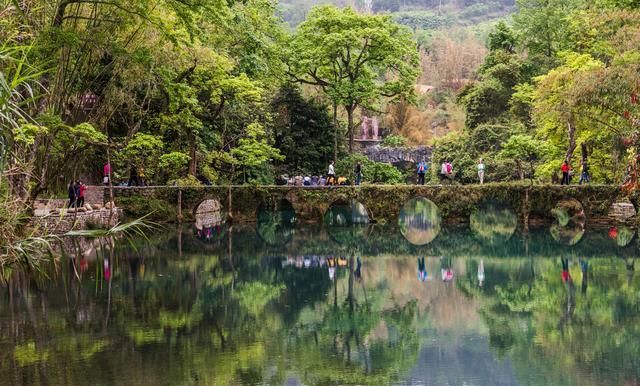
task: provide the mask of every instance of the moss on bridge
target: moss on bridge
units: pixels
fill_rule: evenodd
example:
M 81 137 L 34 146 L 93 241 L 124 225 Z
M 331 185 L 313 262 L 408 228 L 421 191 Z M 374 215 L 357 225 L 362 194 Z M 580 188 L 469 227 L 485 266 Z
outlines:
M 466 222 L 473 211 L 484 202 L 492 201 L 501 203 L 513 209 L 522 222 L 525 218 L 545 220 L 550 218 L 550 211 L 560 200 L 575 199 L 582 203 L 587 218 L 605 218 L 612 204 L 618 200 L 625 199 L 617 186 L 603 185 L 570 186 L 506 184 L 488 184 L 484 185 L 414 186 L 408 185 L 385 186 L 377 185 L 352 186 L 328 188 L 265 186 L 233 186 L 229 193 L 229 187 L 222 186 L 206 187 L 118 187 L 113 189 L 117 204 L 123 207 L 128 214 L 141 216 L 154 209 L 156 214 L 155 220 L 174 221 L 178 214 L 179 200 L 183 221 L 192 221 L 196 207 L 205 199 L 217 199 L 236 222 L 254 222 L 260 204 L 271 206 L 284 199 L 292 203 L 300 222 L 318 222 L 332 203 L 354 199 L 365 205 L 373 221 L 383 223 L 397 221 L 398 213 L 405 202 L 414 197 L 426 197 L 437 205 L 445 222 Z M 637 207 L 638 194 L 627 198 Z M 164 211 L 158 209 L 162 202 L 166 207 Z

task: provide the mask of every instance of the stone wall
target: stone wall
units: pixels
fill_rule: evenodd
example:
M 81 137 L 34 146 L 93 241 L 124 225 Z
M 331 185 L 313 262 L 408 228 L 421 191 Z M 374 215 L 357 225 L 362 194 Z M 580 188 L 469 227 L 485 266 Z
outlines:
M 396 166 L 403 165 L 410 163 L 416 163 L 423 159 L 425 159 L 428 163 L 431 159 L 432 152 L 431 148 L 425 147 L 420 147 L 406 148 L 402 147 L 396 148 L 374 146 L 362 150 L 361 152 L 371 160 L 378 162 L 385 162 L 390 163 Z
M 88 229 L 94 227 L 111 227 L 117 224 L 122 215 L 121 209 L 114 209 L 112 214 L 109 209 L 103 209 L 86 212 L 68 213 L 64 215 L 57 215 L 35 216 L 30 219 L 30 226 L 36 229 L 36 234 L 62 234 L 74 230 Z
M 424 196 L 437 204 L 445 222 L 467 222 L 470 214 L 481 204 L 487 201 L 495 201 L 511 207 L 522 221 L 537 220 L 546 221 L 551 218 L 550 211 L 561 200 L 575 198 L 582 204 L 588 219 L 608 219 L 612 204 L 622 199 L 620 190 L 617 186 L 595 185 L 565 187 L 552 185 L 532 186 L 505 184 L 488 184 L 484 185 L 418 186 L 406 185 L 390 186 L 370 185 L 327 188 L 311 187 L 253 186 L 234 186 L 230 188 L 221 186 L 203 187 L 113 187 L 117 207 L 123 206 L 125 197 L 146 200 L 158 200 L 177 209 L 176 213 L 185 221 L 192 220 L 197 206 L 206 199 L 214 199 L 219 201 L 224 212 L 236 222 L 254 222 L 260 204 L 269 205 L 285 198 L 293 205 L 298 219 L 303 222 L 319 222 L 325 212 L 333 202 L 354 199 L 364 204 L 374 222 L 387 222 L 396 221 L 400 209 L 405 202 L 414 197 Z M 634 195 L 629 201 L 637 208 L 638 200 Z M 108 192 L 105 188 L 104 195 L 108 199 Z M 172 221 L 177 219 L 168 218 L 161 220 Z M 138 213 L 139 217 L 147 213 Z

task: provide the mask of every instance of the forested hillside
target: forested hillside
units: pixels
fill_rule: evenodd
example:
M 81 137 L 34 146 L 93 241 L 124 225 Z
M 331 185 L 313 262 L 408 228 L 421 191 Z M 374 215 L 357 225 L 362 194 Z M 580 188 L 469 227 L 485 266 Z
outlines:
M 394 18 L 399 22 L 413 28 L 430 29 L 457 24 L 470 24 L 501 16 L 511 12 L 516 0 L 369 0 L 285 0 L 280 2 L 279 7 L 282 11 L 283 19 L 294 27 L 304 20 L 305 16 L 313 6 L 321 4 L 332 4 L 342 7 L 347 6 L 367 12 L 382 13 L 395 13 Z
M 565 158 L 577 169 L 582 160 L 588 160 L 594 182 L 621 183 L 638 141 L 638 85 L 640 17 L 636 0 L 517 0 L 515 7 L 509 2 L 399 2 L 395 12 L 377 12 L 384 2 L 356 3 L 352 7 L 319 6 L 306 13 L 309 3 L 278 3 L 268 0 L 252 0 L 241 2 L 115 0 L 108 2 L 67 0 L 0 3 L 0 66 L 1 184 L 6 194 L 26 202 L 42 195 L 59 195 L 72 177 L 100 181 L 104 163 L 111 161 L 114 183 L 126 182 L 133 169 L 143 169 L 148 183 L 167 184 L 236 183 L 273 183 L 280 174 L 323 174 L 330 160 L 337 159 L 340 173 L 350 173 L 354 143 L 364 117 L 377 116 L 390 145 L 435 145 L 434 162 L 455 161 L 454 182 L 474 182 L 476 161 L 484 156 L 489 180 L 500 181 L 531 177 L 538 181 L 551 181 Z M 459 20 L 447 27 L 411 26 L 403 17 L 422 13 Z M 391 165 L 372 165 L 377 173 L 365 173 L 365 182 L 399 182 L 407 180 Z M 294 29 L 283 25 L 279 9 L 288 5 L 304 11 L 305 20 Z M 486 18 L 486 34 L 468 21 L 471 16 Z
M 456 101 L 456 94 L 475 74 L 486 54 L 486 43 L 489 32 L 498 21 L 509 19 L 515 4 L 514 0 L 443 0 L 407 1 L 385 0 L 357 1 L 320 1 L 282 0 L 278 7 L 284 21 L 293 29 L 304 20 L 310 9 L 316 4 L 333 4 L 351 7 L 365 13 L 376 13 L 389 14 L 395 22 L 410 28 L 418 44 L 422 73 L 419 80 L 418 98 L 413 105 L 401 101 L 399 104 L 379 107 L 384 113 L 379 115 L 382 125 L 396 134 L 403 136 L 408 144 L 431 144 L 434 138 L 462 129 L 464 122 L 464 113 Z

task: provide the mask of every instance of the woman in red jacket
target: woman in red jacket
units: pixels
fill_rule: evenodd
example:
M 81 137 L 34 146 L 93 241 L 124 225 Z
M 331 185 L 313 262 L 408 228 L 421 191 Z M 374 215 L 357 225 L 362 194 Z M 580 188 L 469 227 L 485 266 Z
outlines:
M 562 174 L 562 178 L 561 185 L 569 185 L 569 176 L 571 168 L 566 159 L 562 164 L 561 168 Z

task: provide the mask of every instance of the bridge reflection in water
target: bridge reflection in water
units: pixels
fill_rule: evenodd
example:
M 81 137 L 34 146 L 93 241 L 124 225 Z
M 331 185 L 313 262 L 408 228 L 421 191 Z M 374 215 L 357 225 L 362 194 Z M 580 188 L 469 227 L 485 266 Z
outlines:
M 441 227 L 441 218 L 439 209 L 433 202 L 422 197 L 409 200 L 402 208 L 400 212 L 398 221 L 401 233 L 411 244 L 418 245 L 424 245 L 433 241 L 439 234 Z

